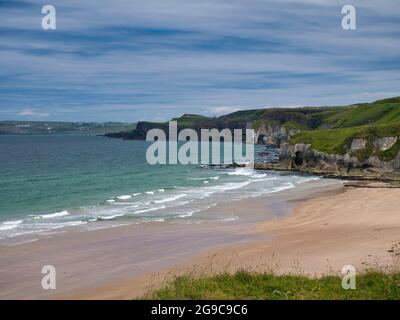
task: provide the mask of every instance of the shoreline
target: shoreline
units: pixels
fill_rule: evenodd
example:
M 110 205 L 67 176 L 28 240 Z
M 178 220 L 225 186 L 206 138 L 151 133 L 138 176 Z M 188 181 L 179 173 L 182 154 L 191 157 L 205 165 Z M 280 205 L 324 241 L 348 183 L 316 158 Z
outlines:
M 253 198 L 222 203 L 197 214 L 206 219 L 218 215 L 239 217 L 230 221 L 218 221 L 198 223 L 175 223 L 157 222 L 146 224 L 121 226 L 91 231 L 80 231 L 76 229 L 42 238 L 36 241 L 15 246 L 0 246 L 0 299 L 50 299 L 72 295 L 81 292 L 109 285 L 119 281 L 123 281 L 189 263 L 196 257 L 210 250 L 227 247 L 231 245 L 237 246 L 265 237 L 257 231 L 257 223 L 289 215 L 292 208 L 289 199 L 303 199 L 306 193 L 310 196 L 322 188 L 334 188 L 338 181 L 318 180 L 302 184 L 294 188 Z M 41 285 L 41 270 L 44 265 L 53 265 L 57 271 L 57 290 L 42 290 Z M 261 210 L 253 199 L 259 199 L 263 202 Z M 246 203 L 246 211 L 238 203 Z
M 240 220 L 221 223 L 208 223 L 193 225 L 156 223 L 143 226 L 132 225 L 100 230 L 65 234 L 14 247 L 0 248 L 1 267 L 0 272 L 0 299 L 130 299 L 140 297 L 149 290 L 158 287 L 176 275 L 185 274 L 199 274 L 245 269 L 262 272 L 271 271 L 278 273 L 297 273 L 315 276 L 327 273 L 340 273 L 340 268 L 345 264 L 352 264 L 359 270 L 373 265 L 377 258 L 382 266 L 390 267 L 398 253 L 396 246 L 392 253 L 388 252 L 394 244 L 400 242 L 396 236 L 400 226 L 395 212 L 400 202 L 400 189 L 345 188 L 342 181 L 334 181 L 330 184 L 312 182 L 300 187 L 275 193 L 218 205 L 205 211 L 205 215 L 214 213 L 219 210 L 240 216 Z M 52 263 L 57 269 L 57 290 L 50 292 L 41 289 L 41 266 Z M 355 210 L 358 206 L 363 206 L 365 210 Z M 379 196 L 372 200 L 374 194 Z
M 204 254 L 196 257 L 189 263 L 170 269 L 164 269 L 155 274 L 144 276 L 126 281 L 65 297 L 71 299 L 128 299 L 139 298 L 148 292 L 158 288 L 180 275 L 200 276 L 242 270 L 257 272 L 271 272 L 275 274 L 292 274 L 316 277 L 327 275 L 340 275 L 342 267 L 346 265 L 353 265 L 358 273 L 373 269 L 385 272 L 399 271 L 400 267 L 400 237 L 398 233 L 400 226 L 396 211 L 400 202 L 400 189 L 357 189 L 338 187 L 329 194 L 317 194 L 297 200 L 293 213 L 283 218 L 259 224 L 257 232 L 268 234 L 269 238 L 257 239 L 248 243 L 211 250 Z M 349 210 L 358 210 L 349 215 Z M 371 201 L 373 194 L 378 197 Z M 369 203 L 364 202 L 367 198 Z M 320 214 L 326 212 L 325 216 Z

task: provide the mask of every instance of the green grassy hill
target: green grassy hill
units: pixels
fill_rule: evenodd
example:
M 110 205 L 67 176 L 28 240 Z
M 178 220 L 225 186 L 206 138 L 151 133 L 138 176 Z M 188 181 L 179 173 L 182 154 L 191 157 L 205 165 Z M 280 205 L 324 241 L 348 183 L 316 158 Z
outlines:
M 304 130 L 294 136 L 289 142 L 293 144 L 296 143 L 302 143 L 311 144 L 311 149 L 328 153 L 344 154 L 346 149 L 354 138 L 360 138 L 368 140 L 368 144 L 370 148 L 374 138 L 381 137 L 400 136 L 400 98 L 393 98 L 377 101 L 373 103 L 348 106 L 326 110 L 320 113 L 321 124 L 317 128 Z M 394 157 L 400 149 L 400 142 L 397 142 L 393 147 L 382 154 L 382 158 L 390 159 Z
M 368 140 L 369 147 L 375 137 L 400 136 L 400 96 L 368 103 L 363 103 L 346 106 L 316 107 L 288 108 L 277 108 L 246 110 L 239 111 L 216 118 L 207 117 L 193 114 L 186 114 L 178 118 L 174 118 L 178 123 L 178 129 L 191 128 L 198 130 L 202 128 L 220 128 L 241 129 L 251 127 L 256 130 L 270 126 L 277 128 L 296 129 L 301 131 L 290 139 L 288 143 L 302 143 L 311 144 L 312 149 L 328 153 L 344 154 L 353 138 L 363 138 Z M 119 133 L 108 136 L 130 139 L 145 139 L 146 132 L 153 128 L 168 128 L 168 123 L 138 122 L 137 129 L 127 133 Z M 400 140 L 390 149 L 379 155 L 384 159 L 392 159 L 400 149 Z M 368 153 L 368 147 L 365 152 Z

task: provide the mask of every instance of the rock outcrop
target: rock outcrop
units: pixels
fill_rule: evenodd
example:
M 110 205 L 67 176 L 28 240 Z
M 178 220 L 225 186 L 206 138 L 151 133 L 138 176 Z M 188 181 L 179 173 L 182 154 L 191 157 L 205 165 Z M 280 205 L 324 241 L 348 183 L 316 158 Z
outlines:
M 271 145 L 279 147 L 286 142 L 300 130 L 288 129 L 280 125 L 274 126 L 262 124 L 259 128 L 255 130 L 255 144 L 262 144 Z
M 360 159 L 357 152 L 366 148 L 368 141 L 363 139 L 353 139 L 350 146 L 345 154 L 328 154 L 311 149 L 311 144 L 305 144 L 301 143 L 295 144 L 284 143 L 281 147 L 279 164 L 271 169 L 278 170 L 286 170 L 307 172 L 332 176 L 349 177 L 356 177 L 363 176 L 367 178 L 375 178 L 384 177 L 390 179 L 400 180 L 400 151 L 392 160 L 382 160 L 376 153 L 379 151 L 390 149 L 397 141 L 397 137 L 386 137 L 373 140 L 375 148 L 372 153 L 364 159 Z
M 385 151 L 389 149 L 398 141 L 398 137 L 384 137 L 382 138 L 376 138 L 373 143 L 374 147 L 382 151 Z

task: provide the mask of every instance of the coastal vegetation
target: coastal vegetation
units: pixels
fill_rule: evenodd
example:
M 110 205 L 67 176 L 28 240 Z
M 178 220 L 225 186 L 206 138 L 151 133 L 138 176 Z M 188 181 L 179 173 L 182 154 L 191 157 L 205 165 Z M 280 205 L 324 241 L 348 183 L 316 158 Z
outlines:
M 277 135 L 276 132 L 283 136 L 280 140 L 294 144 L 299 143 L 310 144 L 313 150 L 330 153 L 344 154 L 353 138 L 362 138 L 371 140 L 376 137 L 400 136 L 400 96 L 368 103 L 363 103 L 346 106 L 316 107 L 288 108 L 276 108 L 245 110 L 238 111 L 218 117 L 208 117 L 191 114 L 186 114 L 178 118 L 174 118 L 178 123 L 178 129 L 189 128 L 195 129 L 206 128 L 217 128 L 242 129 L 252 127 L 260 136 Z M 158 123 L 142 121 L 138 123 L 137 128 L 131 131 L 111 134 L 107 136 L 128 139 L 145 139 L 146 132 L 153 128 L 166 128 L 168 123 Z M 392 151 L 381 154 L 382 158 L 389 158 L 397 154 L 394 150 L 399 147 L 396 145 Z M 257 142 L 269 141 L 261 139 Z M 292 130 L 292 134 L 287 133 Z
M 280 148 L 280 162 L 278 166 L 265 166 L 265 169 L 306 171 L 314 173 L 345 176 L 354 175 L 370 175 L 372 171 L 375 178 L 381 178 L 381 174 L 375 172 L 398 172 L 400 168 L 400 96 L 368 103 L 362 103 L 345 106 L 289 108 L 277 108 L 246 110 L 237 111 L 220 117 L 208 117 L 190 114 L 186 114 L 181 117 L 173 119 L 178 122 L 178 131 L 186 128 L 190 128 L 200 132 L 201 129 L 242 129 L 253 128 L 255 132 L 254 143 L 273 145 Z M 148 131 L 154 128 L 167 129 L 169 123 L 139 122 L 135 130 L 109 134 L 105 136 L 127 139 L 145 139 Z M 400 179 L 396 176 L 389 179 Z
M 280 275 L 256 273 L 245 271 L 240 271 L 234 274 L 225 273 L 217 275 L 200 277 L 182 276 L 178 277 L 163 287 L 148 294 L 145 298 L 156 299 L 254 299 L 281 300 L 309 300 L 320 299 L 324 300 L 371 299 L 394 300 L 400 299 L 400 273 L 393 273 L 389 274 L 378 271 L 371 271 L 356 276 L 356 289 L 343 289 L 341 285 L 342 277 L 334 275 L 328 275 L 318 278 L 313 278 L 297 275 Z
M 308 129 L 300 132 L 290 139 L 289 143 L 294 144 L 299 143 L 310 144 L 312 149 L 318 151 L 333 154 L 346 154 L 346 148 L 350 146 L 352 139 L 366 139 L 370 144 L 374 138 L 400 136 L 400 97 L 378 101 L 368 104 L 363 104 L 329 110 L 324 112 L 323 122 L 324 126 L 312 130 Z M 390 160 L 394 158 L 397 154 L 398 144 L 392 146 L 393 150 L 387 150 L 383 153 L 379 153 L 380 158 Z

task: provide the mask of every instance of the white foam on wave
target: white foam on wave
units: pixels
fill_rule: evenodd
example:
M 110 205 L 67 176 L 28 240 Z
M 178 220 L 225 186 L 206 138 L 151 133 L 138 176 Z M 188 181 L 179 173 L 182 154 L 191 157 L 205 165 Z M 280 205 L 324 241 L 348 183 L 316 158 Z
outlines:
M 225 191 L 238 189 L 250 184 L 251 181 L 244 181 L 246 182 L 233 183 L 233 182 L 220 185 L 216 186 L 212 186 L 205 188 L 208 190 L 213 190 L 217 192 L 220 192 Z
M 132 194 L 133 197 L 135 197 L 141 194 L 142 193 L 136 193 Z
M 182 194 L 174 196 L 169 197 L 159 200 L 155 200 L 154 203 L 164 203 L 174 201 L 181 198 L 186 196 L 187 194 L 183 193 L 185 194 Z
M 228 172 L 228 175 L 248 176 L 250 176 L 254 174 L 255 172 L 253 169 L 249 168 L 238 168 L 234 171 Z
M 17 228 L 23 221 L 24 220 L 14 220 L 12 221 L 7 221 L 3 222 L 0 226 L 0 231 L 9 230 Z
M 154 193 L 154 191 L 146 191 L 146 194 L 151 195 L 155 194 Z
M 186 179 L 194 181 L 201 181 L 209 179 L 205 177 L 190 177 Z
M 105 201 L 108 203 L 115 203 L 115 200 L 114 199 L 110 199 Z
M 182 213 L 176 217 L 180 218 L 185 218 L 193 216 L 196 213 L 200 212 L 205 211 L 217 205 L 217 203 L 213 203 L 209 205 L 201 208 L 192 210 Z
M 59 217 L 66 216 L 70 214 L 67 210 L 63 210 L 63 211 L 57 212 L 50 214 L 46 214 L 33 217 L 36 219 L 50 219 Z
M 193 214 L 206 210 L 212 206 L 212 205 L 208 207 L 207 207 L 194 210 L 186 212 L 177 216 L 180 218 L 185 218 L 193 216 Z
M 112 220 L 119 217 L 124 216 L 124 214 L 116 214 L 112 215 L 104 216 L 97 217 L 97 220 Z
M 130 195 L 123 195 L 121 196 L 116 197 L 121 200 L 127 200 L 133 197 Z
M 257 173 L 252 174 L 250 177 L 255 179 L 259 179 L 264 178 L 268 175 L 265 173 L 261 173 L 263 174 Z
M 165 205 L 161 205 L 163 206 L 151 208 L 138 210 L 133 212 L 135 214 L 143 213 L 152 211 L 165 209 L 166 207 Z
M 24 221 L 22 220 L 16 220 L 12 221 L 6 221 L 1 224 L 5 225 L 17 225 L 22 223 Z
M 1 225 L 0 226 L 0 231 L 9 230 L 19 227 L 18 226 L 17 224 L 11 225 L 13 224 L 9 225 L 3 225 L 5 224 Z
M 286 183 L 282 186 L 277 187 L 273 188 L 267 192 L 265 193 L 274 193 L 285 190 L 290 189 L 295 187 L 295 186 L 292 182 L 288 182 Z
M 163 218 L 142 218 L 141 221 L 146 223 L 153 222 L 163 222 L 166 220 Z
M 307 183 L 305 182 L 317 181 L 321 179 L 318 177 L 309 177 L 311 178 L 306 178 L 303 180 L 298 182 L 298 184 Z
M 251 181 L 244 181 L 246 182 L 233 183 L 235 182 L 226 183 L 221 185 L 211 186 L 204 187 L 199 190 L 201 194 L 198 198 L 199 199 L 203 199 L 212 195 L 215 193 L 218 193 L 230 190 L 233 190 L 241 188 L 251 183 Z M 197 190 L 196 193 L 198 192 Z
M 159 192 L 165 192 L 165 189 L 158 189 Z
M 87 221 L 70 221 L 72 222 L 68 222 L 63 225 L 65 226 L 76 226 L 80 225 L 87 224 Z
M 129 202 L 123 201 L 125 202 L 116 202 L 112 204 L 115 206 L 128 206 L 134 208 L 134 207 L 138 207 L 139 205 L 138 206 L 137 202 Z
M 261 177 L 260 178 L 256 178 L 254 181 L 258 182 L 267 181 L 271 181 L 279 179 L 276 177 L 269 177 L 265 178 Z

